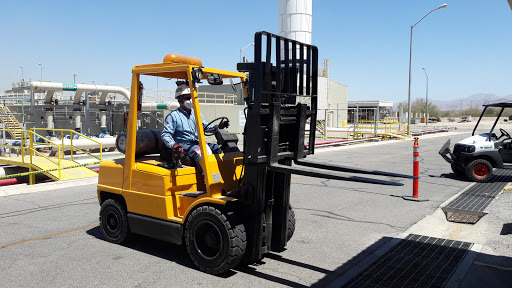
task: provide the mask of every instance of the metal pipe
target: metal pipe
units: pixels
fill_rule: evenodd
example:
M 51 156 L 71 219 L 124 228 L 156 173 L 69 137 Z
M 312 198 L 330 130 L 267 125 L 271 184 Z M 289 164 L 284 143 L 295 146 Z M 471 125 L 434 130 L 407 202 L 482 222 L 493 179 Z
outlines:
M 428 126 L 429 119 L 428 110 L 428 75 L 426 70 L 423 66 L 422 69 L 424 70 L 426 77 L 426 126 Z
M 63 139 L 62 142 L 64 146 L 61 149 L 65 151 L 69 150 L 72 142 L 72 146 L 83 150 L 86 149 L 96 149 L 100 148 L 98 143 L 92 141 L 88 139 Z M 111 148 L 116 147 L 116 137 L 107 137 L 105 138 L 92 138 L 96 141 L 101 143 L 102 148 Z M 57 151 L 59 147 L 55 146 L 51 146 L 53 151 Z
M 102 93 L 100 97 L 100 104 L 104 104 L 108 93 L 115 93 L 120 94 L 125 97 L 125 99 L 129 101 L 130 97 L 130 92 L 126 89 L 122 87 L 116 86 L 99 85 L 83 84 L 72 84 L 49 82 L 36 81 L 28 82 L 29 88 L 33 90 L 41 90 L 64 91 L 71 91 L 94 92 L 108 92 L 106 93 Z
M 48 110 L 44 113 L 46 114 L 47 128 L 50 129 L 54 129 L 53 114 L 53 110 Z
M 100 110 L 100 128 L 103 133 L 106 132 L 107 126 L 107 111 L 105 110 Z
M 141 111 L 147 112 L 148 111 L 164 110 L 168 110 L 173 111 L 180 107 L 180 105 L 178 102 L 174 101 L 171 101 L 167 103 L 142 103 Z
M 81 111 L 79 110 L 75 110 L 73 111 L 75 122 L 75 130 L 80 131 L 81 129 Z

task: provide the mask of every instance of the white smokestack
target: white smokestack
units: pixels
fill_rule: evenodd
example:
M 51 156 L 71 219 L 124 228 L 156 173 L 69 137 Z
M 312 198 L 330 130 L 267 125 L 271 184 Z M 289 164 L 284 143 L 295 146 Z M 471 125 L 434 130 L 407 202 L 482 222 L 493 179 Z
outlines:
M 279 0 L 279 35 L 291 39 L 307 44 L 311 44 L 312 34 L 312 0 Z

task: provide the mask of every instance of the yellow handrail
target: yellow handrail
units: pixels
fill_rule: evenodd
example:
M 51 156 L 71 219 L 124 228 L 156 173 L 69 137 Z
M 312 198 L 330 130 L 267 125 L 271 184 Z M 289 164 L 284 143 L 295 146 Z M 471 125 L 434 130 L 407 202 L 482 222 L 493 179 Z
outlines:
M 22 135 L 21 145 L 17 146 L 4 144 L 0 144 L 0 147 L 11 148 L 18 148 L 17 155 L 21 154 L 22 162 L 26 164 L 25 157 L 29 156 L 31 167 L 33 164 L 33 156 L 36 155 L 43 157 L 58 167 L 58 180 L 60 180 L 62 175 L 61 176 L 62 165 L 61 161 L 64 157 L 64 153 L 65 147 L 69 147 L 71 151 L 71 160 L 73 161 L 74 150 L 79 151 L 91 157 L 101 161 L 103 157 L 103 150 L 102 143 L 87 136 L 73 130 L 67 129 L 32 128 L 31 130 L 11 129 L 0 129 L 0 131 L 15 132 L 20 132 Z M 100 156 L 98 157 L 91 154 L 77 147 L 73 146 L 73 134 L 79 135 L 80 137 L 94 142 L 98 144 L 100 149 Z M 42 146 L 56 146 L 58 150 L 58 156 L 56 160 L 49 157 L 39 152 L 35 149 Z M 37 130 L 60 132 L 62 141 L 60 145 L 37 133 Z M 71 140 L 71 145 L 64 144 L 64 132 L 69 132 Z M 38 136 L 45 141 L 42 143 L 34 142 L 34 136 Z M 29 146 L 27 147 L 23 146 L 29 141 Z M 31 179 L 30 183 L 34 183 L 33 179 Z
M 70 147 L 71 149 L 71 160 L 73 160 L 73 148 L 93 158 L 95 158 L 99 160 L 102 160 L 102 154 L 103 150 L 102 147 L 102 143 L 96 140 L 76 131 L 69 129 L 61 129 L 39 128 L 32 128 L 31 130 L 35 131 L 36 130 L 51 131 L 60 132 L 62 141 L 62 144 L 59 145 L 63 148 L 66 147 Z M 82 138 L 84 138 L 92 141 L 98 144 L 99 144 L 100 150 L 100 157 L 97 157 L 77 147 L 73 146 L 73 133 L 78 135 Z M 64 144 L 64 132 L 69 132 L 71 145 L 68 145 Z

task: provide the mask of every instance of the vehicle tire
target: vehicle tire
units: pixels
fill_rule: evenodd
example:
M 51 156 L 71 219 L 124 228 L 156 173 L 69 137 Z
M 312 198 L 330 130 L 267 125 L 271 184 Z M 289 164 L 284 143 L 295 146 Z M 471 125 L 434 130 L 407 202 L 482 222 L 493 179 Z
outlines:
M 291 205 L 289 205 L 288 215 L 287 230 L 287 241 L 289 241 L 292 237 L 294 233 L 295 229 L 296 220 L 295 218 L 295 214 Z
M 188 253 L 195 264 L 201 271 L 214 275 L 222 273 L 227 271 L 239 264 L 245 253 L 247 245 L 245 227 L 237 215 L 233 212 L 224 213 L 212 206 L 202 206 L 193 211 L 188 218 L 186 223 L 185 238 Z
M 99 218 L 100 226 L 103 235 L 106 240 L 110 242 L 118 244 L 126 241 L 129 235 L 129 230 L 127 214 L 126 209 L 118 201 L 111 199 L 107 199 L 101 206 Z
M 458 176 L 465 177 L 466 175 L 466 173 L 464 169 L 459 163 L 454 162 L 452 163 L 451 164 L 451 168 L 454 173 Z
M 476 159 L 472 161 L 467 165 L 466 172 L 466 176 L 472 181 L 483 183 L 489 181 L 493 174 L 493 167 L 489 161 L 482 159 Z

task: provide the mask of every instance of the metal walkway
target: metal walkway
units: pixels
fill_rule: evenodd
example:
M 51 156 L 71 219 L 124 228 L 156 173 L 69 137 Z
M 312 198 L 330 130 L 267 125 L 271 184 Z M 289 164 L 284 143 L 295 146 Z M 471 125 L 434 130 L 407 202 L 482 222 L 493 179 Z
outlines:
M 366 287 L 370 288 L 397 287 L 443 287 L 448 281 L 462 261 L 473 244 L 468 242 L 464 242 L 432 237 L 413 234 L 410 234 L 399 242 L 391 249 L 383 255 L 367 268 L 356 276 L 342 287 Z
M 445 206 L 441 208 L 445 214 L 448 221 L 462 223 L 475 223 L 484 216 L 489 213 L 485 210 L 495 197 L 506 187 L 508 183 L 512 181 L 512 169 L 496 169 L 495 173 L 488 183 L 476 183 L 469 188 L 452 201 Z
M 60 161 L 60 165 L 62 169 L 53 171 L 41 172 L 56 181 L 63 180 L 67 180 L 84 178 L 93 177 L 98 175 L 97 173 L 85 167 L 80 167 L 65 169 L 66 167 L 73 166 L 77 165 L 78 163 L 74 161 L 61 159 Z M 32 164 L 26 159 L 30 158 L 26 155 L 24 161 L 22 156 L 17 157 L 0 157 L 0 164 L 5 164 L 18 166 L 22 167 L 31 168 L 34 170 L 48 170 L 58 168 L 58 165 L 44 157 L 38 156 L 32 156 Z M 60 171 L 60 177 L 58 176 Z

